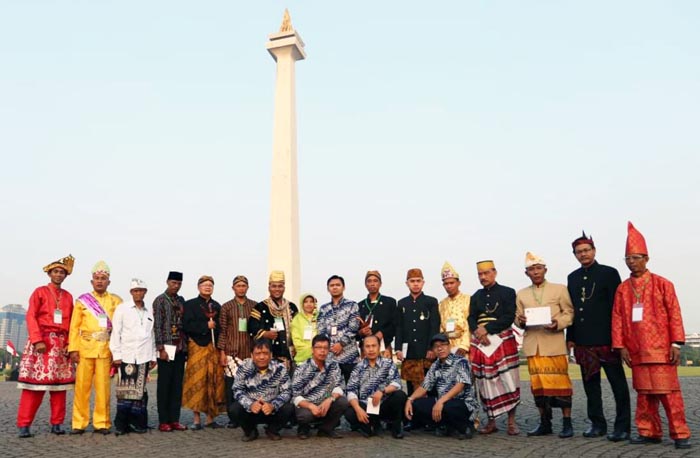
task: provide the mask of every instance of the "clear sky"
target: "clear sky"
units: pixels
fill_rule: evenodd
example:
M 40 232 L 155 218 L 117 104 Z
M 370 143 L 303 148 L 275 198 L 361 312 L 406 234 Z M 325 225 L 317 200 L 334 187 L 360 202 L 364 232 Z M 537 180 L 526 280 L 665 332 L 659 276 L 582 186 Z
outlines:
M 206 273 L 216 277 L 215 299 L 229 300 L 231 278 L 242 272 L 251 278 L 251 298 L 265 295 L 275 64 L 265 49 L 267 35 L 278 30 L 285 6 L 305 42 L 308 59 L 297 64 L 297 94 L 302 270 L 302 287 L 326 298 L 325 279 L 335 273 L 346 276 L 348 297 L 362 297 L 364 271 L 376 268 L 384 274 L 384 294 L 403 297 L 405 270 L 419 266 L 427 276 L 426 293 L 443 298 L 438 272 L 446 259 L 463 275 L 463 290 L 470 293 L 478 287 L 474 262 L 490 257 L 497 262 L 500 282 L 518 289 L 530 284 L 523 274 L 524 255 L 529 249 L 549 261 L 549 281 L 562 282 L 577 265 L 569 244 L 584 229 L 594 235 L 599 261 L 616 267 L 627 277 L 623 260 L 627 221 L 631 219 L 648 240 L 651 270 L 674 281 L 681 301 L 687 332 L 700 331 L 698 258 L 700 138 L 700 3 L 693 1 L 446 1 L 442 2 L 376 1 L 71 1 L 0 0 L 0 191 L 1 236 L 0 304 L 25 303 L 34 288 L 47 280 L 40 267 L 70 252 L 77 258 L 75 272 L 64 284 L 75 296 L 88 290 L 91 265 L 103 258 L 113 267 L 111 290 L 126 297 L 131 276 L 145 278 L 151 299 L 162 290 L 168 269 L 185 271 L 184 296 L 196 295 L 195 278 Z

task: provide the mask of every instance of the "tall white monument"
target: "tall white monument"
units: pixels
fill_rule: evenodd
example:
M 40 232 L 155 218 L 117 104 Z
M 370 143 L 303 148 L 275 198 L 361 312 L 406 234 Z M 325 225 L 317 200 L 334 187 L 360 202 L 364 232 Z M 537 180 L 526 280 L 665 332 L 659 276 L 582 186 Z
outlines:
M 279 32 L 269 35 L 266 47 L 277 63 L 274 116 L 271 205 L 268 265 L 268 272 L 275 270 L 284 270 L 286 277 L 286 297 L 293 301 L 297 301 L 300 293 L 300 269 L 297 157 L 297 135 L 295 85 L 295 62 L 306 58 L 303 41 L 292 25 L 289 14 L 286 9 Z

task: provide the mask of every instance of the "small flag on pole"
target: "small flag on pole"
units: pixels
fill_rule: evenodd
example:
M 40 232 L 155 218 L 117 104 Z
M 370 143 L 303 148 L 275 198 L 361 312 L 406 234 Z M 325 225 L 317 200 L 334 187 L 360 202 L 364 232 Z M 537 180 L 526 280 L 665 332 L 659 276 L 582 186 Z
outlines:
M 18 354 L 13 344 L 10 340 L 8 340 L 6 346 L 6 351 L 10 353 L 13 356 L 18 356 Z

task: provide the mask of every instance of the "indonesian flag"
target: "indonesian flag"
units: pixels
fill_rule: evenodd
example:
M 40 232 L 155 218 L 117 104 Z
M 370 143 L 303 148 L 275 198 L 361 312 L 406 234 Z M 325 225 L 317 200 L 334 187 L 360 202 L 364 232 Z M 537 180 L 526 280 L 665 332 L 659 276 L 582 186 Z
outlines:
M 6 346 L 6 351 L 10 353 L 13 356 L 18 356 L 18 354 L 13 344 L 10 340 L 8 340 Z

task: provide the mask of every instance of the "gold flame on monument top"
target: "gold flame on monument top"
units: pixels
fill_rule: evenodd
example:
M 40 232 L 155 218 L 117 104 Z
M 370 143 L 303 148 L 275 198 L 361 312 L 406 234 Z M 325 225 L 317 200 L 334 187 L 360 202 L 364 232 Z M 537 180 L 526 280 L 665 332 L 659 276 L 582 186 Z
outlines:
M 281 26 L 279 31 L 282 32 L 290 32 L 294 30 L 291 22 L 291 18 L 288 9 L 285 9 L 285 10 Z

